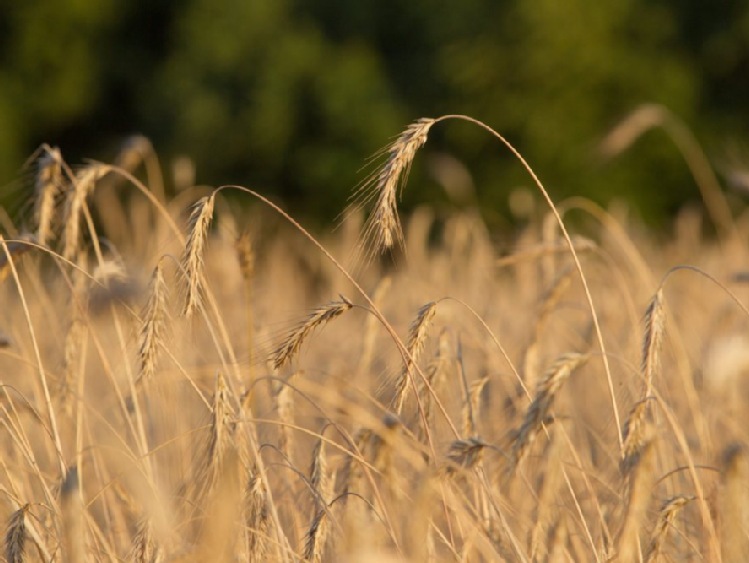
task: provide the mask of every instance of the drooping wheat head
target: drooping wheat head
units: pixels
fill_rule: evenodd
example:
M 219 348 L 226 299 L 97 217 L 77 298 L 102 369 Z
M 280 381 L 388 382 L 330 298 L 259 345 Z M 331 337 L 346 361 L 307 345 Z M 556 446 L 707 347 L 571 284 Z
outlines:
M 354 304 L 342 295 L 339 301 L 335 301 L 319 307 L 312 311 L 296 328 L 292 329 L 286 337 L 271 355 L 270 359 L 275 369 L 279 369 L 288 363 L 296 356 L 305 340 L 318 328 L 323 326 L 352 308 Z

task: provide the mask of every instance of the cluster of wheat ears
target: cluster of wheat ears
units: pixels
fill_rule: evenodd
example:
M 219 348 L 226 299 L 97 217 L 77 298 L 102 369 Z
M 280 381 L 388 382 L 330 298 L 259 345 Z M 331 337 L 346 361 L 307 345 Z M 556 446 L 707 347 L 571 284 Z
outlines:
M 580 198 L 554 203 L 529 164 L 501 135 L 469 116 L 449 116 L 415 121 L 382 153 L 382 164 L 357 190 L 339 229 L 316 238 L 274 203 L 249 188 L 179 185 L 168 202 L 153 149 L 143 137 L 130 141 L 113 165 L 93 163 L 71 170 L 58 149 L 44 146 L 34 158 L 34 196 L 20 228 L 2 214 L 0 310 L 0 491 L 7 561 L 610 561 L 747 561 L 748 407 L 744 374 L 749 370 L 749 345 L 746 274 L 749 217 L 725 198 L 705 158 L 687 131 L 664 109 L 646 105 L 615 129 L 602 144 L 608 152 L 619 152 L 650 127 L 664 126 L 686 157 L 718 235 L 704 237 L 701 213 L 686 209 L 676 220 L 674 237 L 653 236 L 627 219 L 627 215 Z M 511 242 L 493 239 L 475 209 L 438 214 L 431 208 L 419 208 L 402 227 L 396 203 L 412 163 L 433 128 L 448 120 L 482 127 L 525 167 L 537 199 Z M 567 230 L 569 216 L 586 236 Z M 379 258 L 392 248 L 398 258 Z

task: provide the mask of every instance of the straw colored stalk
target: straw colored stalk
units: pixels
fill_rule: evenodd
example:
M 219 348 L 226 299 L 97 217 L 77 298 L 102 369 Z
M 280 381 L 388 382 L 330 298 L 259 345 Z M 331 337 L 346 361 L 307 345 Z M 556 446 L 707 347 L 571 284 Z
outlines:
M 294 465 L 293 453 L 294 449 L 293 431 L 292 427 L 294 424 L 294 396 L 292 387 L 289 385 L 292 381 L 296 374 L 294 372 L 280 387 L 275 396 L 276 407 L 278 418 L 280 423 L 279 427 L 278 444 L 279 450 L 285 455 L 292 466 Z
M 589 359 L 587 354 L 573 353 L 567 353 L 558 358 L 548 371 L 538 387 L 537 393 L 527 410 L 524 420 L 519 429 L 513 444 L 510 472 L 514 471 L 527 453 L 529 448 L 548 419 L 556 394 L 575 369 L 576 369 Z
M 354 304 L 341 294 L 340 301 L 332 302 L 317 308 L 310 313 L 306 319 L 293 329 L 271 355 L 270 359 L 275 369 L 279 369 L 291 361 L 296 356 L 305 340 L 309 336 L 319 327 L 323 326 L 352 308 Z
M 354 207 L 358 207 L 376 198 L 373 210 L 365 225 L 363 245 L 371 256 L 391 248 L 396 244 L 403 245 L 403 233 L 397 210 L 398 189 L 405 184 L 416 152 L 426 142 L 428 133 L 435 120 L 430 118 L 421 118 L 409 126 L 386 150 L 388 156 L 383 166 L 371 176 L 365 180 L 354 195 L 355 200 Z
M 643 446 L 636 464 L 631 470 L 629 482 L 629 495 L 623 524 L 618 540 L 618 561 L 625 563 L 640 561 L 641 555 L 639 532 L 644 522 L 651 494 L 651 490 L 655 480 L 655 446 L 652 440 Z
M 61 487 L 62 526 L 63 532 L 62 552 L 64 561 L 71 563 L 82 563 L 86 560 L 84 542 L 84 510 L 79 483 L 77 467 L 70 467 Z
M 202 197 L 193 207 L 188 224 L 188 236 L 181 262 L 182 268 L 186 283 L 186 294 L 183 315 L 189 319 L 202 304 L 204 278 L 203 274 L 204 262 L 204 255 L 208 231 L 213 215 L 215 199 L 215 195 Z
M 58 197 L 63 190 L 62 157 L 59 149 L 55 147 L 46 148 L 44 153 L 37 162 L 37 173 L 35 185 L 35 195 L 34 216 L 37 227 L 37 236 L 40 245 L 46 245 L 53 237 L 53 225 Z
M 408 356 L 397 383 L 395 396 L 393 402 L 395 412 L 400 416 L 407 396 L 408 387 L 411 377 L 411 373 L 414 365 L 417 361 L 423 349 L 431 323 L 436 311 L 437 302 L 432 301 L 422 306 L 419 310 L 409 329 L 407 344 Z
M 237 538 L 237 529 L 242 506 L 241 499 L 239 454 L 232 444 L 223 454 L 223 462 L 220 467 L 215 484 L 207 500 L 207 513 L 203 523 L 198 552 L 199 556 L 198 560 L 221 562 L 235 561 L 235 546 Z
M 743 446 L 734 445 L 728 448 L 724 454 L 721 474 L 722 480 L 719 498 L 719 514 L 721 546 L 723 561 L 730 562 L 749 561 L 749 543 L 746 531 L 749 520 L 749 505 L 747 501 L 746 484 L 749 479 L 749 454 Z

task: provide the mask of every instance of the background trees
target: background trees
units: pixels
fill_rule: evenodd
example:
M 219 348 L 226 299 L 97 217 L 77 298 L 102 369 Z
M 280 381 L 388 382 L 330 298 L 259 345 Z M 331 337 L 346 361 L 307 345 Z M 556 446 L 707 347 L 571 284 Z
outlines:
M 676 150 L 662 132 L 648 133 L 631 151 L 609 164 L 596 159 L 595 145 L 610 126 L 642 102 L 661 102 L 688 124 L 719 163 L 743 139 L 749 119 L 749 10 L 742 2 L 728 1 L 707 7 L 699 2 L 620 0 L 594 3 L 582 1 L 467 0 L 453 3 L 385 0 L 338 1 L 152 0 L 37 0 L 26 2 L 0 0 L 0 186 L 19 178 L 19 166 L 41 141 L 59 145 L 69 160 L 112 157 L 125 137 L 137 131 L 149 137 L 166 164 L 177 154 L 193 158 L 199 183 L 244 183 L 280 196 L 295 212 L 326 220 L 340 211 L 366 157 L 418 116 L 466 112 L 493 125 L 525 152 L 557 199 L 577 193 L 605 202 L 613 196 L 629 199 L 646 218 L 662 218 L 698 194 Z M 445 200 L 439 165 L 445 155 L 469 170 L 478 201 L 489 216 L 506 209 L 508 190 L 528 183 L 521 169 L 476 129 L 451 124 L 435 131 L 426 155 L 415 164 L 416 181 L 404 195 L 406 201 Z M 18 197 L 20 190 L 6 190 L 6 197 Z

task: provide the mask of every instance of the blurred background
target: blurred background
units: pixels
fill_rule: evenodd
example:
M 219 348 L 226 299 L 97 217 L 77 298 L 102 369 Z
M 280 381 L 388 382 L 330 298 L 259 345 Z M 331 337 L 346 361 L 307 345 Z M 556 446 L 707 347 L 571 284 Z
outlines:
M 310 221 L 327 222 L 342 210 L 366 160 L 418 117 L 454 113 L 470 114 L 497 129 L 519 148 L 538 173 L 556 201 L 578 194 L 605 203 L 614 198 L 626 199 L 643 219 L 660 225 L 685 204 L 700 201 L 699 192 L 675 144 L 662 129 L 652 129 L 616 158 L 602 159 L 596 147 L 615 124 L 643 103 L 661 103 L 689 129 L 721 172 L 733 171 L 742 160 L 749 122 L 749 3 L 731 0 L 706 3 L 693 0 L 611 0 L 604 2 L 541 0 L 464 0 L 457 2 L 342 0 L 128 0 L 0 0 L 0 181 L 5 205 L 33 188 L 23 163 L 42 142 L 58 146 L 71 165 L 89 158 L 112 162 L 127 138 L 136 132 L 150 138 L 168 174 L 175 160 L 191 158 L 197 184 L 239 183 L 272 195 L 296 215 Z M 417 157 L 410 185 L 403 195 L 405 208 L 425 202 L 447 207 L 479 204 L 490 225 L 506 225 L 511 195 L 531 183 L 523 170 L 495 140 L 468 123 L 448 122 L 434 128 L 424 152 Z

